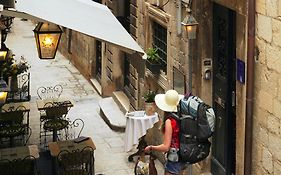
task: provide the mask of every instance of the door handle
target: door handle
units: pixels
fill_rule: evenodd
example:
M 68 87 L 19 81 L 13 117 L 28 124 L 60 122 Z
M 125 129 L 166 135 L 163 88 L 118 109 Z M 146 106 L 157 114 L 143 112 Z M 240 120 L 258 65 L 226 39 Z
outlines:
M 234 91 L 232 91 L 232 107 L 235 107 L 236 103 L 236 95 Z

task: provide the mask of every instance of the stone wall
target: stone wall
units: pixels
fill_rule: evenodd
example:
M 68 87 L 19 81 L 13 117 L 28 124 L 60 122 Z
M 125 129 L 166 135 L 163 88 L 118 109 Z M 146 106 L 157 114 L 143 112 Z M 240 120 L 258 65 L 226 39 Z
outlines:
M 280 57 L 281 53 L 281 0 L 256 0 L 256 46 L 257 50 L 255 69 L 254 108 L 253 147 L 253 161 L 252 165 L 253 169 L 253 174 L 257 175 L 268 174 L 281 174 L 281 156 L 280 152 L 281 146 L 281 70 L 281 61 Z M 247 52 L 246 48 L 247 44 L 247 3 L 242 0 L 216 0 L 212 1 L 200 0 L 194 2 L 196 11 L 195 16 L 200 22 L 197 46 L 198 51 L 196 60 L 193 63 L 193 74 L 195 94 L 201 97 L 210 104 L 212 103 L 212 86 L 211 81 L 202 80 L 202 72 L 201 67 L 203 58 L 207 58 L 212 56 L 212 51 L 208 50 L 208 45 L 212 38 L 211 28 L 212 22 L 210 19 L 212 15 L 211 11 L 213 2 L 218 3 L 235 10 L 237 14 L 236 27 L 236 51 L 237 57 L 247 62 Z M 173 87 L 173 79 L 172 68 L 175 67 L 183 71 L 187 75 L 188 68 L 187 53 L 188 44 L 185 31 L 182 30 L 181 34 L 177 34 L 177 12 L 178 6 L 177 1 L 169 1 L 162 9 L 158 9 L 160 16 L 164 13 L 168 33 L 169 41 L 168 53 L 169 67 L 166 77 L 149 76 L 146 71 L 145 82 L 147 87 L 158 89 L 160 93 Z M 72 41 L 71 54 L 67 50 L 68 29 L 62 38 L 63 46 L 60 46 L 60 51 L 70 59 L 87 78 L 91 76 L 92 68 L 90 65 L 95 61 L 95 39 L 84 36 L 76 32 L 72 34 Z M 246 96 L 246 85 L 237 83 L 236 88 L 236 99 L 237 103 L 236 110 L 236 174 L 243 175 L 244 161 L 245 116 Z M 137 41 L 144 49 L 148 48 L 151 40 L 149 36 L 151 32 L 149 19 L 154 17 L 148 14 L 149 7 L 154 8 L 146 3 L 154 0 L 141 0 L 137 2 Z M 119 58 L 124 57 L 116 48 L 112 48 L 114 57 L 116 62 L 114 65 L 115 73 L 113 82 L 108 81 L 103 71 L 102 85 L 105 89 L 104 96 L 110 96 L 113 91 L 123 86 L 122 68 L 123 60 Z M 149 144 L 157 144 L 162 142 L 162 134 L 159 128 L 160 123 L 154 128 L 149 130 L 146 138 Z M 107 60 L 106 50 L 103 50 L 103 66 L 107 65 L 106 58 Z M 182 19 L 186 13 L 183 6 Z M 159 155 L 160 160 L 163 160 L 163 156 Z
M 256 29 L 256 43 L 257 51 L 255 69 L 255 87 L 254 120 L 254 128 L 253 132 L 254 136 L 253 145 L 253 174 L 269 174 L 281 174 L 281 155 L 279 150 L 281 149 L 281 138 L 280 134 L 281 122 L 280 124 L 281 116 L 281 61 L 280 57 L 281 53 L 281 0 L 266 1 L 264 0 L 257 0 Z
M 64 29 L 64 33 L 62 35 L 60 44 L 59 51 L 69 59 L 75 66 L 88 80 L 91 78 L 92 74 L 92 64 L 94 64 L 95 59 L 95 40 L 94 38 L 75 31 L 71 31 L 70 29 Z M 71 35 L 71 40 L 69 43 L 69 39 Z
M 170 1 L 163 7 L 159 7 L 152 5 L 154 1 L 147 1 L 147 3 L 143 1 L 138 1 L 138 12 L 139 18 L 138 37 L 141 44 L 146 48 L 150 47 L 151 42 L 151 26 L 150 21 L 154 20 L 161 24 L 167 28 L 167 75 L 152 75 L 148 72 L 146 72 L 145 82 L 147 87 L 158 90 L 158 93 L 163 93 L 169 89 L 173 88 L 173 67 L 181 71 L 186 77 L 186 82 L 188 82 L 188 50 L 190 46 L 194 54 L 192 66 L 193 68 L 192 74 L 193 86 L 193 93 L 203 98 L 207 102 L 211 105 L 212 91 L 211 87 L 212 87 L 211 80 L 202 81 L 202 58 L 211 58 L 212 50 L 210 44 L 212 33 L 211 29 L 212 27 L 211 19 L 208 17 L 212 16 L 212 5 L 211 1 L 199 0 L 194 5 L 196 13 L 194 13 L 197 20 L 200 20 L 199 28 L 199 33 L 197 39 L 193 41 L 193 45 L 188 46 L 187 34 L 183 27 L 179 24 L 186 15 L 187 13 L 184 6 L 182 4 L 180 20 L 177 15 L 179 8 L 179 4 L 175 1 Z M 162 141 L 163 135 L 159 127 L 162 121 L 160 121 L 153 129 L 149 130 L 146 137 L 148 144 L 159 145 Z M 196 166 L 196 171 L 201 173 L 204 172 L 208 172 L 210 169 L 209 158 Z M 154 152 L 163 163 L 164 160 L 163 154 Z M 159 111 L 160 120 L 161 120 L 163 115 Z M 178 33 L 178 23 L 180 26 L 180 33 Z M 204 15 L 200 15 L 202 11 L 204 11 Z

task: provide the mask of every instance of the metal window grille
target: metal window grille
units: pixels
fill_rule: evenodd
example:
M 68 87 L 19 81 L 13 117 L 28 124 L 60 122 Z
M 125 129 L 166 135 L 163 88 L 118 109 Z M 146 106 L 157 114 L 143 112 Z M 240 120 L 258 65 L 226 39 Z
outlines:
M 167 60 L 167 29 L 161 25 L 154 21 L 153 24 L 153 37 L 152 35 L 153 41 L 152 45 L 154 48 L 158 48 L 158 53 L 160 57 L 161 63 L 163 66 L 163 70 L 166 74 Z

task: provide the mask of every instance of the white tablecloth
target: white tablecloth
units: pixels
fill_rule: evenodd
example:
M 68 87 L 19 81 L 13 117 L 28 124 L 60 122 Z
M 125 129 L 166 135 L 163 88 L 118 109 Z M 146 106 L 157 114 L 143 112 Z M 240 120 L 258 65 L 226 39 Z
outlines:
M 147 130 L 153 127 L 155 123 L 157 123 L 159 120 L 158 115 L 156 112 L 154 115 L 150 116 L 145 115 L 145 112 L 143 111 L 137 111 L 135 112 L 129 113 L 126 115 L 127 117 L 125 135 L 125 150 L 126 152 L 130 151 L 133 147 L 133 145 L 138 144 L 140 138 L 146 134 Z

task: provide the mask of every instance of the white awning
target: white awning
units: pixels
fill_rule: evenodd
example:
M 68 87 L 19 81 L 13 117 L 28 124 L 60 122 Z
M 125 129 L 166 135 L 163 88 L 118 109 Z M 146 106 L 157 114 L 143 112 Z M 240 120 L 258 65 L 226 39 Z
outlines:
M 17 0 L 16 6 L 16 10 L 5 10 L 0 14 L 7 16 L 11 16 L 42 21 L 47 21 L 82 33 L 96 38 L 99 40 L 118 46 L 123 50 L 129 53 L 137 52 L 143 54 L 144 54 L 144 51 L 125 29 L 117 19 L 112 13 L 108 7 L 102 4 L 97 3 L 91 0 Z

